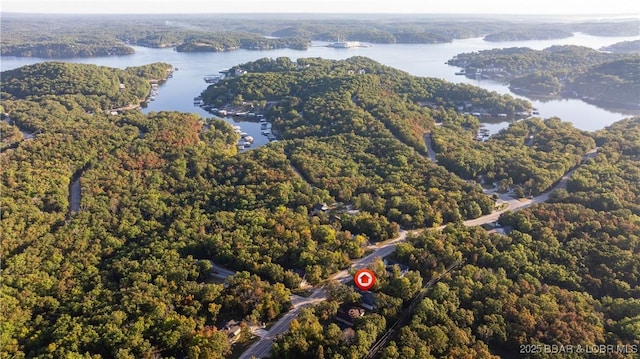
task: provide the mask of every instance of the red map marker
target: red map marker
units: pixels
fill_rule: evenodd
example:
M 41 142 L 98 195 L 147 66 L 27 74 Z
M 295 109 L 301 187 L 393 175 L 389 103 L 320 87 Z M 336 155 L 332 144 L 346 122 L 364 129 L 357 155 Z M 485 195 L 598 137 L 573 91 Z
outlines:
M 371 270 L 367 269 L 360 269 L 354 276 L 354 281 L 357 287 L 363 291 L 366 291 L 373 287 L 375 283 L 375 274 Z

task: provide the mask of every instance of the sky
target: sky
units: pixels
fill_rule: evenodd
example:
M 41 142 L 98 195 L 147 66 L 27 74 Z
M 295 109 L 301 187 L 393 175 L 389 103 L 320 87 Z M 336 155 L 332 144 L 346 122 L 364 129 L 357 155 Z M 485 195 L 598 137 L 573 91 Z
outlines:
M 14 12 L 29 13 L 110 13 L 135 14 L 144 13 L 148 14 L 209 13 L 374 13 L 479 14 L 584 15 L 640 15 L 640 2 L 635 0 L 469 0 L 296 0 L 178 0 L 5 0 L 0 1 L 0 11 L 4 13 Z

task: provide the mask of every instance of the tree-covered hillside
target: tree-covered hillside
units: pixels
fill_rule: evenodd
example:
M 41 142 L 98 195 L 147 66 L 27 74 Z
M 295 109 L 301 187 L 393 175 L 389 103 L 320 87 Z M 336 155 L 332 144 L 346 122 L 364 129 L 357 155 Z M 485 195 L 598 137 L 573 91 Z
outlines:
M 14 357 L 67 357 L 80 356 L 134 358 L 151 356 L 217 358 L 230 354 L 226 332 L 216 329 L 231 318 L 253 324 L 272 321 L 290 307 L 290 291 L 298 288 L 301 269 L 307 281 L 315 285 L 366 253 L 367 244 L 397 236 L 399 225 L 426 226 L 476 217 L 493 209 L 493 201 L 482 194 L 479 187 L 468 184 L 421 157 L 420 136 L 423 130 L 432 127 L 439 110 L 425 110 L 412 100 L 432 97 L 442 106 L 449 106 L 450 100 L 436 98 L 441 91 L 452 91 L 492 106 L 526 106 L 508 97 L 478 97 L 478 89 L 451 86 L 439 81 L 420 80 L 360 58 L 348 62 L 309 61 L 308 70 L 298 88 L 305 88 L 304 94 L 289 90 L 299 76 L 263 73 L 224 80 L 228 92 L 254 76 L 271 76 L 279 81 L 254 83 L 262 91 L 275 86 L 272 94 L 253 95 L 243 91 L 242 96 L 264 101 L 280 100 L 267 115 L 280 118 L 277 126 L 288 139 L 239 155 L 235 147 L 238 136 L 223 120 L 202 120 L 192 115 L 166 112 L 144 115 L 134 110 L 122 110 L 116 115 L 105 113 L 117 104 L 137 100 L 153 79 L 161 78 L 171 66 L 159 64 L 119 70 L 80 64 L 45 63 L 3 72 L 3 139 L 1 188 L 3 276 L 0 344 L 3 355 Z M 310 104 L 298 114 L 309 113 L 310 130 L 296 132 L 295 97 Z M 212 262 L 241 272 L 220 284 L 213 280 Z M 317 204 L 340 202 L 331 209 L 341 218 L 312 211 Z M 333 124 L 325 108 L 344 111 Z M 397 102 L 392 115 L 387 113 L 385 96 Z M 364 71 L 361 83 L 350 72 L 351 68 Z M 321 134 L 336 124 L 336 134 Z M 395 92 L 407 86 L 421 91 Z M 298 67 L 287 60 L 290 71 Z M 356 104 L 348 93 L 359 96 Z M 375 88 L 384 83 L 384 91 Z
M 601 51 L 607 51 L 615 53 L 636 53 L 640 52 L 640 40 L 634 40 L 632 41 L 624 41 L 600 48 Z
M 370 261 L 379 281 L 373 289 L 377 307 L 343 332 L 333 321 L 341 303 L 358 304 L 362 296 L 343 284 L 328 283 L 325 303 L 306 310 L 274 344 L 273 357 L 363 356 L 396 319 L 401 332 L 382 353 L 384 357 L 487 356 L 511 352 L 524 344 L 637 344 L 638 256 L 638 119 L 627 120 L 591 136 L 555 119 L 520 121 L 480 147 L 470 138 L 478 120 L 453 109 L 461 103 L 511 114 L 531 106 L 526 102 L 468 86 L 415 77 L 360 57 L 342 61 L 302 59 L 297 62 L 282 58 L 239 65 L 249 73 L 229 77 L 211 86 L 202 96 L 209 104 L 251 107 L 264 113 L 282 140 L 239 154 L 236 146 L 239 136 L 225 120 L 174 112 L 144 113 L 131 109 L 110 113 L 117 101 L 132 101 L 172 67 L 165 63 L 118 70 L 79 64 L 44 63 L 2 73 L 3 85 L 0 166 L 0 221 L 2 269 L 0 296 L 0 358 L 225 358 L 251 341 L 251 330 L 278 320 L 300 299 L 302 279 L 316 287 L 379 247 L 379 242 L 399 236 L 400 227 L 421 229 L 392 255 L 403 266 Z M 562 191 L 551 197 L 555 203 L 501 216 L 500 222 L 515 229 L 510 235 L 487 234 L 483 228 L 462 228 L 462 221 L 494 211 L 494 199 L 484 194 L 480 186 L 460 178 L 472 172 L 450 153 L 486 157 L 494 162 L 475 172 L 523 185 L 540 192 L 581 159 L 595 144 L 600 147 Z M 438 164 L 427 159 L 423 131 L 457 145 L 449 148 L 440 143 Z M 437 285 L 429 280 L 450 268 Z
M 12 99 L 24 99 L 34 101 L 41 101 L 46 99 L 59 102 L 62 97 L 68 99 L 70 108 L 74 103 L 89 111 L 95 111 L 125 107 L 131 105 L 138 105 L 149 95 L 151 88 L 150 82 L 164 81 L 173 69 L 170 65 L 163 63 L 158 63 L 142 66 L 127 68 L 123 70 L 99 66 L 57 62 L 44 62 L 3 72 L 2 77 L 2 96 L 3 100 Z
M 228 14 L 224 16 L 208 14 L 176 15 L 51 15 L 25 16 L 18 14 L 4 14 L 0 29 L 4 37 L 0 49 L 2 56 L 23 56 L 49 58 L 59 58 L 122 55 L 134 53 L 133 45 L 157 48 L 175 48 L 179 51 L 230 51 L 238 49 L 263 50 L 286 47 L 295 49 L 306 50 L 312 41 L 358 41 L 375 44 L 414 43 L 425 44 L 450 42 L 454 40 L 485 36 L 490 41 L 520 40 L 567 37 L 576 31 L 596 36 L 634 36 L 640 34 L 637 20 L 629 19 L 621 20 L 607 19 L 596 22 L 566 22 L 562 20 L 534 19 L 527 21 L 514 21 L 505 17 L 475 16 L 386 15 L 350 15 L 346 18 L 340 15 L 316 14 Z
M 566 90 L 574 92 L 592 100 L 615 104 L 627 104 L 636 108 L 640 107 L 640 64 L 640 56 L 609 62 L 594 67 L 572 79 L 566 86 Z
M 535 195 L 545 192 L 567 172 L 582 161 L 584 155 L 595 147 L 594 141 L 590 135 L 557 118 L 543 120 L 534 118 L 516 122 L 485 141 L 477 141 L 477 128 L 467 128 L 451 122 L 446 122 L 440 127 L 436 128 L 432 134 L 434 149 L 437 153 L 438 163 L 463 178 L 483 181 L 488 185 L 495 183 L 505 192 L 509 187 L 520 197 Z
M 448 357 L 507 358 L 515 357 L 530 358 L 630 358 L 636 356 L 640 347 L 640 280 L 640 218 L 637 213 L 639 135 L 640 119 L 636 118 L 619 122 L 596 134 L 600 152 L 578 170 L 567 189 L 553 195 L 554 204 L 541 204 L 522 211 L 503 213 L 499 221 L 506 234 L 478 227 L 448 226 L 441 231 L 427 230 L 410 237 L 407 242 L 398 244 L 390 260 L 409 267 L 403 277 L 398 266 L 390 270 L 380 261 L 369 266 L 380 280 L 371 291 L 376 305 L 372 312 L 356 320 L 352 328 L 342 329 L 331 320 L 342 303 L 360 303 L 363 295 L 347 288 L 329 286 L 329 301 L 304 311 L 291 326 L 289 332 L 277 339 L 272 353 L 275 358 L 316 358 L 319 352 L 326 357 L 369 357 L 374 346 L 379 357 L 392 359 L 405 358 L 415 359 Z M 389 343 L 381 349 L 371 336 L 387 336 L 383 327 L 392 329 Z M 615 207 L 601 204 L 616 201 Z M 624 188 L 633 192 L 626 196 Z
M 326 189 L 338 200 L 357 204 L 365 209 L 385 216 L 405 226 L 429 226 L 490 213 L 492 204 L 479 191 L 456 179 L 444 180 L 448 175 L 424 157 L 426 150 L 423 135 L 434 127 L 434 121 L 446 118 L 464 118 L 459 114 L 445 110 L 465 101 L 492 111 L 512 114 L 531 106 L 526 102 L 488 92 L 471 86 L 454 85 L 438 79 L 418 78 L 361 57 L 355 57 L 342 61 L 303 59 L 293 62 L 287 58 L 263 59 L 236 67 L 249 73 L 231 77 L 209 87 L 202 95 L 205 103 L 221 108 L 227 105 L 249 104 L 266 107 L 265 115 L 273 120 L 273 127 L 286 141 L 284 149 L 294 165 L 311 184 Z M 463 192 L 458 199 L 441 195 L 459 191 Z M 419 106 L 425 102 L 432 103 L 436 109 Z
M 476 52 L 459 54 L 449 60 L 448 64 L 465 68 L 465 76 L 488 78 L 508 83 L 512 91 L 528 96 L 554 97 L 558 96 L 583 98 L 588 101 L 636 109 L 638 105 L 640 82 L 637 71 L 640 58 L 636 53 L 607 53 L 580 46 L 553 46 L 542 50 L 534 50 L 527 48 L 511 48 L 487 50 Z

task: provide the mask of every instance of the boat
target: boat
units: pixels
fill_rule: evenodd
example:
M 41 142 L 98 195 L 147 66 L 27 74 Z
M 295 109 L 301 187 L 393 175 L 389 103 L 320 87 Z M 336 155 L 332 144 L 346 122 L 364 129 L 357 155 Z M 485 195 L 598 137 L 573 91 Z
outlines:
M 466 75 L 466 73 L 464 69 L 462 70 L 461 70 L 457 72 L 455 72 L 455 75 Z
M 240 134 L 242 138 L 246 138 L 244 137 L 248 136 L 248 133 L 244 132 L 241 132 Z
M 244 137 L 245 143 L 249 143 L 249 144 L 253 142 L 254 140 L 255 139 L 251 136 L 246 136 Z
M 337 48 L 346 48 L 365 47 L 370 47 L 370 45 L 361 43 L 362 42 L 356 41 L 338 41 L 327 45 L 328 47 Z

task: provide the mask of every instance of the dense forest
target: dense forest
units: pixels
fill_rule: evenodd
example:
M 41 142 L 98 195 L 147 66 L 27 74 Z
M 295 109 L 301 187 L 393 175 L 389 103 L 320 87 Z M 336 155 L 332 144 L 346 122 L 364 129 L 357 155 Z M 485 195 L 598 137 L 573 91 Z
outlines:
M 121 70 L 82 64 L 43 63 L 3 72 L 0 198 L 3 266 L 0 319 L 0 356 L 10 358 L 126 358 L 159 357 L 220 358 L 231 356 L 232 346 L 223 325 L 232 319 L 241 322 L 240 343 L 251 338 L 249 327 L 272 322 L 291 308 L 291 294 L 298 291 L 303 278 L 315 286 L 368 253 L 368 246 L 396 236 L 401 227 L 424 229 L 399 247 L 392 257 L 403 266 L 388 266 L 379 259 L 371 266 L 380 279 L 373 289 L 377 307 L 345 331 L 331 323 L 341 303 L 358 303 L 362 298 L 347 285 L 327 283 L 328 301 L 304 311 L 273 347 L 274 357 L 362 356 L 388 327 L 400 319 L 403 329 L 383 351 L 384 357 L 420 357 L 500 354 L 527 343 L 638 344 L 637 324 L 638 151 L 638 119 L 624 121 L 595 134 L 586 134 L 556 119 L 521 121 L 478 148 L 472 138 L 477 119 L 454 111 L 461 102 L 507 115 L 531 108 L 529 103 L 468 86 L 415 77 L 358 56 L 344 61 L 265 59 L 238 66 L 249 73 L 225 78 L 202 93 L 209 105 L 257 106 L 272 123 L 281 140 L 240 154 L 236 149 L 238 136 L 227 122 L 174 112 L 144 114 L 130 108 L 111 115 L 113 107 L 136 102 L 172 68 L 167 64 L 154 64 Z M 504 215 L 499 221 L 515 229 L 508 236 L 489 234 L 482 228 L 463 228 L 460 221 L 492 212 L 496 203 L 477 185 L 463 179 L 480 174 L 534 193 L 544 190 L 597 144 L 599 152 L 575 172 L 576 177 L 551 198 L 554 203 Z M 425 158 L 424 132 L 430 130 L 435 142 L 447 138 L 494 162 L 474 172 L 446 156 L 455 149 L 439 144 L 438 165 Z M 455 261 L 461 265 L 430 288 L 427 283 Z M 509 166 L 509 154 L 545 171 Z M 223 280 L 215 277 L 214 263 L 234 270 Z M 70 201 L 77 183 L 80 187 L 78 208 Z M 449 224 L 443 232 L 425 229 Z M 317 211 L 318 204 L 328 204 L 328 210 Z
M 575 346 L 569 357 L 585 357 L 588 345 L 613 345 L 614 350 L 596 352 L 595 356 L 620 357 L 637 354 L 640 343 L 639 308 L 640 283 L 638 275 L 640 227 L 638 200 L 640 177 L 640 118 L 619 122 L 595 134 L 599 148 L 598 155 L 579 168 L 566 189 L 554 193 L 553 204 L 544 204 L 516 213 L 504 213 L 500 219 L 500 225 L 513 227 L 513 231 L 507 235 L 491 234 L 480 228 L 447 228 L 441 233 L 425 233 L 399 246 L 396 252 L 397 259 L 429 277 L 455 259 L 461 258 L 465 265 L 433 289 L 416 311 L 410 324 L 401 330 L 397 341 L 384 350 L 384 358 L 421 358 L 460 353 L 472 349 L 476 354 L 488 357 L 482 344 L 486 343 L 494 354 L 518 353 L 526 357 L 554 357 L 553 353 L 545 352 L 542 345 Z M 580 343 L 584 349 L 581 353 L 577 348 Z
M 447 64 L 465 68 L 465 76 L 488 78 L 508 83 L 511 90 L 517 93 L 535 97 L 576 97 L 591 101 L 637 109 L 640 96 L 640 82 L 637 69 L 640 64 L 640 58 L 637 54 L 618 51 L 610 52 L 601 52 L 586 47 L 568 46 L 552 46 L 543 50 L 534 50 L 527 48 L 511 48 L 487 50 L 476 52 L 459 54 L 449 60 Z
M 317 137 L 318 130 L 296 133 L 291 121 L 300 119 L 282 115 L 280 129 L 290 139 L 238 155 L 235 144 L 238 139 L 231 126 L 220 120 L 202 120 L 192 115 L 166 112 L 144 115 L 134 110 L 121 110 L 118 115 L 106 114 L 116 105 L 135 100 L 171 68 L 168 64 L 157 64 L 121 70 L 82 64 L 44 63 L 3 72 L 3 104 L 2 205 L 3 304 L 1 345 L 4 354 L 15 357 L 67 357 L 77 355 L 126 358 L 160 355 L 208 358 L 226 356 L 230 349 L 226 334 L 216 328 L 233 318 L 251 324 L 268 323 L 290 308 L 290 291 L 298 289 L 302 269 L 308 282 L 317 283 L 365 254 L 366 245 L 396 236 L 399 225 L 423 226 L 476 217 L 491 210 L 493 202 L 479 190 L 422 158 L 417 139 L 418 129 L 434 126 L 428 111 L 406 100 L 395 117 L 378 121 L 373 101 L 382 94 L 365 92 L 384 77 L 390 95 L 396 87 L 419 85 L 392 81 L 399 72 L 361 58 L 346 62 L 318 62 L 318 68 L 310 67 L 305 86 L 316 80 L 316 92 L 309 88 L 304 101 L 321 101 L 321 97 L 336 98 L 325 105 L 347 110 L 336 124 L 349 132 Z M 351 205 L 355 213 L 340 212 L 339 223 L 327 214 L 312 212 L 317 203 L 333 203 L 339 200 Z M 433 82 L 430 92 L 449 91 L 475 98 L 482 90 Z M 221 284 L 212 279 L 212 262 L 241 271 Z M 313 146 L 337 149 L 341 142 L 344 147 L 329 164 L 314 153 Z M 524 106 L 516 100 L 495 95 L 478 101 L 496 106 Z M 363 84 L 349 85 L 350 67 L 381 74 L 365 76 Z M 362 97 L 362 105 L 371 107 L 370 113 L 342 97 L 350 89 Z M 80 208 L 71 207 L 72 183 L 80 183 Z M 308 117 L 325 129 L 332 126 L 325 113 Z M 347 115 L 358 111 L 373 127 L 366 132 L 360 120 Z M 332 176 L 352 177 L 358 180 L 334 186 Z M 414 140 L 411 146 L 395 140 L 393 132 Z M 272 112 L 293 113 L 282 101 Z M 226 80 L 227 85 L 252 78 L 243 76 Z M 294 171 L 292 165 L 304 168 L 303 178 Z M 336 68 L 330 77 L 319 67 Z M 404 72 L 398 80 L 412 80 Z
M 173 68 L 167 63 L 157 63 L 143 66 L 131 67 L 122 70 L 93 65 L 86 65 L 57 62 L 49 62 L 31 65 L 4 72 L 1 95 L 3 100 L 23 100 L 41 102 L 59 102 L 65 104 L 69 109 L 76 105 L 81 107 L 87 112 L 92 113 L 139 105 L 149 94 L 151 90 L 150 82 L 158 82 L 165 81 Z M 13 116 L 15 122 L 26 128 L 33 129 L 37 127 L 30 123 L 34 119 Z M 23 106 L 28 102 L 18 102 L 17 106 Z M 11 104 L 4 107 L 10 108 Z
M 422 231 L 398 246 L 391 259 L 410 268 L 403 278 L 398 267 L 388 270 L 380 261 L 369 266 L 381 280 L 372 290 L 377 306 L 374 311 L 355 321 L 352 329 L 341 330 L 332 319 L 341 303 L 360 303 L 362 296 L 350 287 L 330 287 L 329 301 L 303 312 L 291 326 L 291 330 L 277 340 L 272 353 L 276 358 L 365 357 L 374 341 L 371 336 L 380 335 L 405 312 L 407 307 L 414 309 L 405 324 L 395 329 L 393 338 L 379 353 L 381 358 L 504 357 L 553 358 L 560 356 L 569 358 L 598 357 L 621 358 L 634 357 L 640 349 L 640 276 L 640 219 L 637 199 L 640 192 L 640 118 L 620 121 L 594 135 L 600 150 L 598 154 L 577 171 L 566 190 L 560 190 L 553 195 L 552 204 L 542 204 L 517 213 L 506 212 L 499 219 L 500 225 L 511 228 L 509 234 L 501 234 L 478 227 L 447 226 L 443 231 Z M 441 279 L 424 290 L 425 298 L 414 302 L 421 285 L 434 278 Z M 446 274 L 444 269 L 456 263 L 462 263 Z
M 607 51 L 615 53 L 640 53 L 640 40 L 635 40 L 633 41 L 624 41 L 620 42 L 604 47 L 599 50 L 603 51 Z
M 512 190 L 520 197 L 542 194 L 572 168 L 581 163 L 584 155 L 595 147 L 595 143 L 590 135 L 574 128 L 571 124 L 552 118 L 544 120 L 533 118 L 516 122 L 485 141 L 477 141 L 477 128 L 468 127 L 447 121 L 432 131 L 433 147 L 437 154 L 438 163 L 463 178 L 478 181 L 490 185 L 494 183 L 503 191 Z
M 506 30 L 489 34 L 482 38 L 486 41 L 492 42 L 515 41 L 540 40 L 561 39 L 573 36 L 573 33 L 559 28 L 554 28 L 553 26 L 537 27 L 525 28 L 513 30 Z
M 293 164 L 311 184 L 329 191 L 337 200 L 355 204 L 368 211 L 382 215 L 404 226 L 438 226 L 444 222 L 455 221 L 490 213 L 493 205 L 478 189 L 461 181 L 450 179 L 442 167 L 435 166 L 426 159 L 425 133 L 434 127 L 434 121 L 441 121 L 446 118 L 462 118 L 459 114 L 443 109 L 453 107 L 458 103 L 467 101 L 478 107 L 511 114 L 527 109 L 530 105 L 526 102 L 488 92 L 471 86 L 455 85 L 434 79 L 413 77 L 404 72 L 389 68 L 361 56 L 342 61 L 303 59 L 293 62 L 287 58 L 263 59 L 237 66 L 249 72 L 245 75 L 231 77 L 209 87 L 201 96 L 206 103 L 217 107 L 242 103 L 260 106 L 267 104 L 266 116 L 273 119 L 273 128 L 287 141 L 283 148 Z M 457 200 L 443 194 L 455 192 L 461 195 Z M 436 109 L 418 106 L 420 102 L 432 104 Z
M 125 55 L 135 52 L 131 45 L 160 48 L 171 47 L 181 51 L 229 51 L 237 49 L 264 50 L 279 48 L 307 49 L 312 41 L 357 41 L 386 44 L 399 43 L 444 43 L 459 39 L 484 36 L 489 41 L 503 41 L 567 37 L 577 31 L 597 36 L 634 36 L 640 33 L 638 21 L 632 20 L 567 23 L 533 19 L 529 22 L 518 22 L 505 18 L 470 17 L 390 16 L 351 16 L 347 18 L 334 15 L 262 15 L 261 19 L 252 15 L 179 15 L 167 16 L 147 15 L 143 18 L 131 15 L 108 16 L 104 15 L 67 15 L 27 17 L 14 14 L 6 14 L 0 26 L 3 36 L 0 52 L 3 56 L 29 56 L 47 58 L 61 58 L 118 55 Z

